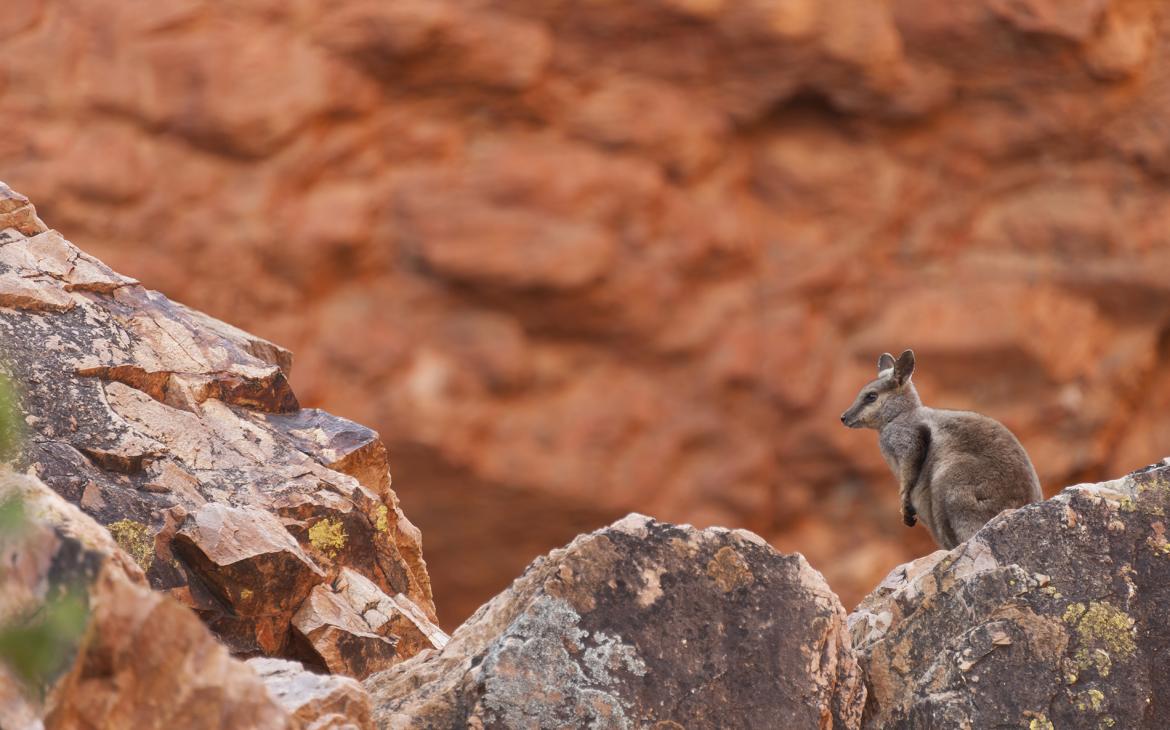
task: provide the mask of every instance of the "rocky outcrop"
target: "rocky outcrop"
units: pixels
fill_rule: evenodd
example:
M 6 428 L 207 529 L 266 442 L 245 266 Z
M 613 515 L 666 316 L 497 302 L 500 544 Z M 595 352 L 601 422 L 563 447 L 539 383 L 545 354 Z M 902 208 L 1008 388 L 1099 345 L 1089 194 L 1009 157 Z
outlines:
M 74 248 L 42 225 L 25 200 L 3 190 L 20 222 L 0 231 L 0 324 L 12 346 L 4 365 L 18 384 L 29 436 L 19 465 L 38 476 L 4 474 L 0 499 L 17 492 L 36 522 L 29 534 L 0 538 L 0 628 L 34 623 L 56 596 L 81 590 L 84 630 L 53 649 L 58 664 L 41 668 L 40 698 L 18 692 L 15 669 L 0 666 L 0 723 L 5 727 L 244 727 L 318 730 L 381 727 L 918 727 L 1161 727 L 1170 722 L 1170 687 L 1158 662 L 1169 647 L 1170 565 L 1165 520 L 1170 501 L 1170 466 L 1159 465 L 1111 482 L 1070 487 L 1051 500 L 1000 515 L 966 543 L 899 567 L 847 618 L 837 597 L 801 555 L 782 555 L 751 531 L 677 526 L 633 515 L 543 557 L 449 637 L 436 627 L 417 533 L 397 508 L 377 434 L 328 414 L 300 409 L 288 384 L 289 355 L 277 347 L 167 301 Z M 296 661 L 232 658 L 236 654 L 281 654 L 347 677 L 311 673 Z
M 610 527 L 585 536 L 535 562 L 508 590 L 496 597 L 455 632 L 444 649 L 423 654 L 367 680 L 379 727 L 725 727 L 857 727 L 864 698 L 860 675 L 848 647 L 842 606 L 818 573 L 799 556 L 778 555 L 760 537 L 748 532 L 673 526 L 634 514 Z
M 866 676 L 868 692 L 864 726 L 874 728 L 906 727 L 1155 728 L 1170 726 L 1170 678 L 1163 666 L 1170 644 L 1170 546 L 1166 534 L 1166 512 L 1170 507 L 1170 466 L 1160 465 L 1115 481 L 1071 487 L 1049 501 L 999 516 L 968 542 L 948 553 L 940 551 L 897 569 L 849 617 L 853 644 Z
M 1170 111 L 1170 14 L 1159 0 L 647 0 L 629 3 L 492 0 L 152 2 L 150 12 L 113 0 L 87 0 L 82 11 L 61 0 L 6 0 L 0 18 L 5 53 L 0 164 L 5 176 L 93 255 L 181 300 L 297 350 L 297 395 L 379 429 L 396 453 L 422 446 L 426 459 L 396 461 L 401 493 L 448 560 L 436 578 L 453 627 L 537 555 L 634 509 L 678 522 L 748 525 L 782 550 L 802 550 L 851 605 L 896 565 L 931 549 L 928 536 L 897 524 L 897 494 L 869 434 L 842 431 L 836 418 L 882 351 L 912 346 L 920 356 L 919 384 L 930 403 L 989 412 L 1021 436 L 1048 487 L 1101 479 L 1161 458 L 1170 434 L 1166 323 L 1170 146 L 1163 124 Z M 488 491 L 475 530 L 460 524 L 458 500 L 439 501 L 437 483 L 450 471 Z M 518 509 L 530 511 L 541 532 L 509 550 L 492 544 Z
M 0 726 L 8 730 L 130 728 L 301 730 L 352 727 L 369 728 L 369 698 L 354 679 L 313 675 L 294 662 L 250 665 L 234 658 L 189 609 L 149 587 L 135 561 L 120 549 L 106 530 L 35 478 L 7 473 L 0 476 L 0 504 L 18 497 L 26 519 L 17 526 L 8 525 L 0 538 L 0 622 L 6 659 L 14 654 L 13 630 L 27 627 L 42 642 L 54 631 L 53 644 L 37 644 L 38 661 L 56 661 L 21 683 L 9 665 L 0 661 Z M 78 598 L 77 611 L 67 615 L 54 609 L 66 595 Z
M 424 653 L 366 680 L 380 727 L 596 727 L 975 728 L 1162 728 L 1170 721 L 1170 687 L 1160 659 L 1170 648 L 1170 547 L 1165 522 L 1170 503 L 1170 466 L 1159 465 L 1110 482 L 1072 486 L 1051 500 L 999 515 L 970 540 L 950 552 L 939 551 L 896 569 L 848 618 L 845 630 L 838 599 L 799 555 L 779 555 L 753 533 L 670 525 L 634 515 L 548 554 L 456 631 L 444 650 Z
M 411 621 L 382 624 L 383 665 L 404 659 L 439 636 L 418 530 L 405 518 L 390 487 L 386 450 L 374 431 L 319 411 L 301 408 L 288 382 L 292 356 L 279 347 L 179 305 L 115 272 L 41 225 L 27 201 L 3 187 L 0 203 L 11 219 L 0 232 L 0 332 L 5 370 L 20 391 L 20 409 L 28 428 L 18 467 L 31 472 L 104 525 L 136 563 L 151 585 L 196 610 L 235 653 L 286 656 L 321 662 L 320 655 L 302 648 L 292 620 L 319 588 L 346 574 L 367 580 L 370 591 L 408 608 Z M 354 667 L 331 664 L 339 672 Z M 410 628 L 402 638 L 392 632 Z
M 312 663 L 325 666 L 329 671 L 362 678 L 393 665 L 426 649 L 444 647 L 449 638 L 401 593 L 394 597 L 387 596 L 370 580 L 350 569 L 343 569 L 333 584 L 317 584 L 291 620 L 297 635 L 307 643 Z
M 262 680 L 269 695 L 307 730 L 372 730 L 370 697 L 356 680 L 348 677 L 317 674 L 305 671 L 299 663 L 284 660 L 260 657 L 249 659 L 246 663 Z

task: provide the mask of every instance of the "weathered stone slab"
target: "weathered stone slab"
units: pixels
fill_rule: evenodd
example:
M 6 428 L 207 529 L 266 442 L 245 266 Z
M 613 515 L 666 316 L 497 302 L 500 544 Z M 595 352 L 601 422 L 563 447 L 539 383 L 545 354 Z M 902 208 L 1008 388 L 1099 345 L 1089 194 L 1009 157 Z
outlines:
M 61 495 L 106 526 L 138 564 L 151 585 L 193 606 L 236 652 L 279 654 L 290 650 L 291 618 L 314 585 L 331 582 L 344 567 L 366 576 L 381 592 L 413 603 L 429 621 L 435 617 L 418 530 L 405 518 L 391 489 L 386 451 L 375 432 L 321 411 L 302 411 L 287 379 L 292 356 L 280 347 L 175 303 L 80 251 L 55 231 L 28 225 L 22 224 L 0 225 L 0 338 L 4 344 L 0 367 L 18 388 L 28 438 L 16 467 L 34 472 Z M 21 195 L 0 186 L 0 216 L 12 217 L 31 207 Z M 407 640 L 398 657 L 418 643 Z
M 234 658 L 189 609 L 147 586 L 137 563 L 119 548 L 109 532 L 35 478 L 7 473 L 0 475 L 0 504 L 15 496 L 21 500 L 25 519 L 19 529 L 0 534 L 0 628 L 31 627 L 52 611 L 47 607 L 67 593 L 78 597 L 83 610 L 52 623 L 55 639 L 52 650 L 60 663 L 45 674 L 25 679 L 34 684 L 23 689 L 7 665 L 0 661 L 0 727 L 22 730 L 29 727 L 68 730 L 107 728 L 173 728 L 187 730 L 219 730 L 230 727 L 264 730 L 297 730 L 303 727 L 298 714 L 270 697 L 263 682 L 247 664 Z M 360 687 L 349 688 L 360 699 Z
M 375 719 L 381 727 L 527 727 L 858 728 L 864 696 L 860 673 L 849 649 L 842 606 L 818 573 L 798 555 L 779 555 L 760 538 L 748 532 L 673 526 L 633 514 L 610 527 L 585 536 L 537 561 L 510 588 L 487 604 L 454 633 L 444 649 L 425 653 L 365 681 L 375 701 Z
M 864 726 L 875 728 L 906 727 L 1156 728 L 1170 726 L 1170 679 L 1162 659 L 1170 650 L 1170 547 L 1166 537 L 1166 512 L 1170 505 L 1170 467 L 1160 465 L 1114 481 L 1069 487 L 1052 499 L 999 516 L 966 543 L 949 552 L 939 551 L 895 570 L 849 617 L 850 631 L 869 687 Z

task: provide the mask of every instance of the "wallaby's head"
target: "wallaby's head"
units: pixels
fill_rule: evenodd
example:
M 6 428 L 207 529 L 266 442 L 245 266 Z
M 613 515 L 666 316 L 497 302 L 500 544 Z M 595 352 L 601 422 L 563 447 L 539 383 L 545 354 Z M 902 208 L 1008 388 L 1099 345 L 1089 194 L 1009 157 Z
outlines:
M 852 428 L 868 428 L 879 429 L 905 411 L 922 406 L 911 380 L 916 360 L 913 351 L 907 349 L 895 360 L 891 354 L 883 352 L 878 361 L 878 377 L 863 386 L 851 407 L 841 415 L 841 422 Z

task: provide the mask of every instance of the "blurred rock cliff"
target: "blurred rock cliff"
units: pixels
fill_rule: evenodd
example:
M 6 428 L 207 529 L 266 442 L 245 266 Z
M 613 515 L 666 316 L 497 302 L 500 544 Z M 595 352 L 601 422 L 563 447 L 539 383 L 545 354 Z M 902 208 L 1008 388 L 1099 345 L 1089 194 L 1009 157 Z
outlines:
M 288 346 L 298 355 L 291 377 L 303 405 L 320 406 L 378 429 L 389 444 L 396 491 L 425 536 L 440 619 L 453 627 L 538 554 L 631 509 L 673 521 L 750 527 L 786 551 L 799 549 L 851 606 L 893 566 L 932 549 L 925 531 L 900 525 L 895 487 L 870 433 L 844 430 L 837 419 L 884 350 L 916 349 L 919 391 L 930 406 L 980 409 L 1018 433 L 1048 489 L 1123 473 L 1164 456 L 1169 435 L 1170 195 L 1170 19 L 1153 0 L 977 0 L 965 4 L 915 0 L 639 0 L 625 3 L 548 0 L 251 1 L 223 4 L 184 0 L 8 0 L 0 11 L 0 176 L 38 202 L 41 215 L 113 267 L 172 297 Z

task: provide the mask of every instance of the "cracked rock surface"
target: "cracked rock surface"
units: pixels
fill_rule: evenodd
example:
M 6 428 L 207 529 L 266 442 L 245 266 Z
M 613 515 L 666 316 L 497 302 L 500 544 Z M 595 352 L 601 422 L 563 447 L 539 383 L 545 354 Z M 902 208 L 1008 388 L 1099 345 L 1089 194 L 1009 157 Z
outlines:
M 372 730 L 370 698 L 358 682 L 350 677 L 317 674 L 305 671 L 301 665 L 291 661 L 262 657 L 249 659 L 246 663 L 262 680 L 270 696 L 308 730 Z
M 418 530 L 404 516 L 390 487 L 387 452 L 375 431 L 320 411 L 300 408 L 288 382 L 292 355 L 279 347 L 178 304 L 103 265 L 42 224 L 28 200 L 0 184 L 0 331 L 2 368 L 20 390 L 20 407 L 26 423 L 26 443 L 17 467 L 31 472 L 104 526 L 135 561 L 151 585 L 194 609 L 236 654 L 314 657 L 295 646 L 292 618 L 316 586 L 333 582 L 345 569 L 365 578 L 381 594 L 408 605 L 426 637 L 437 637 L 434 608 Z M 384 639 L 397 647 L 388 661 L 399 661 L 428 644 L 413 634 L 402 642 L 388 629 Z
M 863 726 L 871 728 L 984 727 L 1076 728 L 1158 728 L 1170 726 L 1170 675 L 1164 667 L 1170 647 L 1170 546 L 1166 534 L 1166 511 L 1170 506 L 1170 466 L 1160 465 L 1113 481 L 1069 487 L 1052 499 L 1001 515 L 953 552 L 940 551 L 898 568 L 848 617 L 853 644 L 866 677 L 868 695 Z
M 441 615 L 455 626 L 541 554 L 635 509 L 677 523 L 745 525 L 784 551 L 802 551 L 850 606 L 894 567 L 934 548 L 925 532 L 897 524 L 897 494 L 871 435 L 843 430 L 837 418 L 883 350 L 913 346 L 921 361 L 915 379 L 932 406 L 984 411 L 1008 425 L 1030 452 L 1045 486 L 1106 479 L 1162 457 L 1170 439 L 1167 301 L 1170 296 L 1170 17 L 1165 0 L 646 0 L 631 2 L 528 0 L 239 0 L 217 3 L 188 0 L 5 0 L 0 8 L 4 63 L 0 171 L 60 227 L 117 270 L 297 351 L 297 394 L 378 429 L 395 454 L 399 489 L 435 560 Z M 524 538 L 500 547 L 495 539 L 519 511 L 534 515 Z M 473 479 L 483 496 L 475 519 L 460 519 L 460 488 Z
M 860 674 L 849 650 L 842 607 L 819 574 L 798 555 L 780 555 L 751 532 L 675 526 L 634 514 L 606 528 L 585 536 L 535 562 L 513 585 L 479 610 L 455 632 L 444 649 L 420 655 L 366 680 L 380 727 L 606 727 L 723 727 L 858 727 L 864 696 Z
M 252 664 L 235 659 L 191 611 L 165 595 L 149 589 L 136 562 L 117 545 L 108 531 L 32 476 L 0 473 L 0 502 L 19 495 L 29 520 L 21 530 L 0 535 L 0 627 L 35 625 L 48 603 L 68 588 L 78 590 L 86 607 L 82 633 L 58 647 L 62 664 L 43 678 L 44 684 L 24 692 L 7 666 L 0 662 L 0 726 L 8 730 L 97 730 L 105 728 L 174 728 L 184 730 L 254 729 L 259 730 L 325 730 L 329 728 L 369 728 L 369 698 L 356 680 L 314 675 L 295 662 L 279 661 L 279 666 Z

